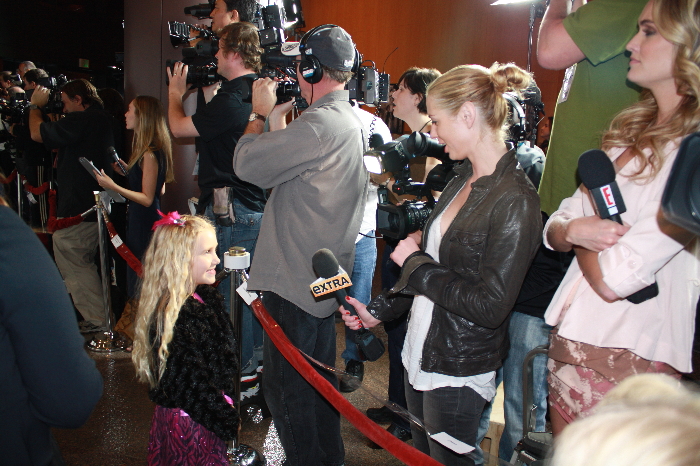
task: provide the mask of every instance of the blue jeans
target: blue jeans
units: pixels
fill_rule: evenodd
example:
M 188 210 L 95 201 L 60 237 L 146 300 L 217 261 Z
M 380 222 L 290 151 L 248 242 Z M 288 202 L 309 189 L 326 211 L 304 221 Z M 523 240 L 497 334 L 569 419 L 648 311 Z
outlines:
M 338 466 L 343 464 L 345 452 L 340 432 L 340 414 L 288 362 L 266 335 L 263 348 L 264 366 L 263 391 L 286 456 L 285 466 Z M 267 291 L 262 294 L 263 303 L 270 314 L 284 332 L 294 346 L 313 358 L 331 366 L 335 365 L 336 346 L 335 339 L 335 318 L 333 314 L 326 318 L 314 317 L 292 303 L 274 293 Z M 338 389 L 338 380 L 332 373 L 318 369 L 318 373 Z
M 515 447 L 523 435 L 523 421 L 522 417 L 523 407 L 523 361 L 528 352 L 538 346 L 548 343 L 549 334 L 552 327 L 546 324 L 543 319 L 518 312 L 513 312 L 510 317 L 509 330 L 510 349 L 507 357 L 503 362 L 503 366 L 498 370 L 496 384 L 503 380 L 504 386 L 504 407 L 505 427 L 499 445 L 499 456 L 501 460 L 510 461 Z M 547 374 L 546 363 L 547 359 L 546 355 L 538 355 L 533 361 L 533 402 L 537 407 L 535 412 L 536 422 L 536 431 L 544 431 L 548 391 L 546 378 Z M 492 403 L 488 403 L 484 410 L 481 420 L 477 442 L 480 443 L 488 429 Z
M 369 303 L 371 298 L 372 283 L 375 270 L 377 253 L 376 239 L 374 237 L 374 231 L 372 230 L 355 244 L 355 258 L 351 278 L 352 286 L 348 288 L 348 295 L 352 296 L 365 305 Z M 355 342 L 355 337 L 356 331 L 350 329 L 345 325 L 345 349 L 341 356 L 345 361 L 347 365 L 348 360 L 362 361 L 363 359 Z
M 252 260 L 262 220 L 262 213 L 253 211 L 244 206 L 239 200 L 234 199 L 233 204 L 234 208 L 235 220 L 232 226 L 225 227 L 217 224 L 211 204 L 206 208 L 205 215 L 215 224 L 218 244 L 217 253 L 222 262 L 216 268 L 220 271 L 223 267 L 224 254 L 231 246 L 240 246 L 245 248 L 251 255 Z M 257 368 L 257 360 L 254 361 L 254 350 L 263 347 L 263 334 L 262 327 L 250 308 L 244 304 L 243 308 L 241 330 L 242 347 L 241 354 L 241 369 L 244 370 L 248 367 Z M 230 293 L 230 277 L 226 277 L 217 288 L 224 297 L 226 309 L 230 309 L 229 305 Z
M 404 381 L 406 389 L 406 396 L 409 412 L 423 421 L 428 433 L 418 430 L 416 426 L 412 424 L 411 429 L 414 447 L 430 456 L 444 465 L 451 466 L 472 466 L 474 462 L 471 456 L 458 454 L 429 438 L 428 434 L 444 432 L 469 445 L 474 445 L 481 416 L 486 400 L 471 388 L 467 387 L 443 387 L 426 391 L 416 391 L 409 383 L 407 374 L 404 370 Z

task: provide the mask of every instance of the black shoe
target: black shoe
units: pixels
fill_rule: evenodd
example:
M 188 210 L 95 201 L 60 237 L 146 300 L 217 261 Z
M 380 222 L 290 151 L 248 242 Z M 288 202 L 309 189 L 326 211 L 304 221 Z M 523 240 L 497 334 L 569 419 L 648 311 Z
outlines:
M 410 430 L 407 430 L 392 422 L 390 426 L 386 429 L 389 433 L 398 439 L 404 442 L 412 439 L 412 435 Z M 370 448 L 375 449 L 381 449 L 383 448 L 374 442 L 370 442 Z
M 392 412 L 387 406 L 383 406 L 379 408 L 368 408 L 366 411 L 367 416 L 373 421 L 377 423 L 388 423 L 392 422 L 393 417 Z
M 360 361 L 350 360 L 346 365 L 345 371 L 349 374 L 359 379 L 358 381 L 352 380 L 348 381 L 341 379 L 339 386 L 340 391 L 346 393 L 352 392 L 358 388 L 363 379 L 364 375 L 364 367 L 363 362 Z

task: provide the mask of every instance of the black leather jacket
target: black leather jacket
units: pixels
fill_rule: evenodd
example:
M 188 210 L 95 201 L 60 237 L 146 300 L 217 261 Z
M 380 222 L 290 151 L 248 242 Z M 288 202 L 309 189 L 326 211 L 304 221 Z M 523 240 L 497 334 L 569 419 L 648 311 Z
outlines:
M 421 250 L 406 258 L 397 286 L 376 297 L 368 306 L 369 313 L 381 320 L 393 320 L 411 307 L 412 295 L 422 294 L 434 302 L 433 316 L 423 349 L 421 367 L 423 371 L 462 377 L 484 373 L 497 369 L 508 352 L 507 322 L 524 278 L 541 241 L 542 224 L 537 192 L 517 163 L 514 150 L 501 157 L 493 174 L 482 177 L 472 184 L 472 191 L 443 237 L 439 248 L 440 263 Z M 427 243 L 432 222 L 449 204 L 473 173 L 471 163 L 466 161 L 455 168 L 456 175 L 447 186 L 423 230 L 423 245 Z

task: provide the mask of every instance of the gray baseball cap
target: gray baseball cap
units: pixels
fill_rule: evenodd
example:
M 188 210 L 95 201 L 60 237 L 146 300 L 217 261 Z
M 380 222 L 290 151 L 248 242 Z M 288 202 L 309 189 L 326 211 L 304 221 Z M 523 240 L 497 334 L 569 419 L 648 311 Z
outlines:
M 302 41 L 305 41 L 305 48 L 304 53 L 308 55 L 314 55 L 319 61 L 322 64 L 329 68 L 341 71 L 351 71 L 355 60 L 355 47 L 351 37 L 342 27 L 331 25 L 327 28 L 323 28 L 317 31 L 312 30 L 306 33 Z M 285 42 L 281 48 L 282 54 L 289 56 L 302 55 L 300 48 L 301 42 Z

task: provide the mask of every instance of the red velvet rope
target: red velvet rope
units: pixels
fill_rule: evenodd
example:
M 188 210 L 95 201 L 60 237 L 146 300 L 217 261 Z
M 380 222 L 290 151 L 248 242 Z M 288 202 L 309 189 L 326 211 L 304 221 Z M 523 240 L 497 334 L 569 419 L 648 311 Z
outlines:
M 266 332 L 277 348 L 287 360 L 305 379 L 310 384 L 352 424 L 372 441 L 384 448 L 401 461 L 410 466 L 440 466 L 440 463 L 425 454 L 401 441 L 372 421 L 356 408 L 325 379 L 316 371 L 299 351 L 289 340 L 279 326 L 269 314 L 260 299 L 259 297 L 253 301 L 251 307 L 263 326 Z
M 126 245 L 121 239 L 116 231 L 115 227 L 109 219 L 107 215 L 103 211 L 106 226 L 113 246 L 119 254 L 135 272 L 139 278 L 142 276 L 142 264 L 139 260 Z
M 24 189 L 29 192 L 35 195 L 39 195 L 43 194 L 48 190 L 49 186 L 49 181 L 45 182 L 39 187 L 38 188 L 31 185 L 27 182 L 25 177 L 21 177 L 24 182 Z
M 48 190 L 49 186 L 49 182 L 45 182 L 38 188 L 34 187 L 26 181 L 26 177 L 22 176 L 20 177 L 23 182 L 24 189 L 29 192 L 36 195 L 40 195 L 44 193 Z M 15 179 L 17 175 L 17 170 L 15 169 L 10 175 L 3 180 L 0 180 L 3 184 L 7 184 L 12 183 Z
M 48 198 L 49 200 L 49 214 L 47 222 L 47 228 L 50 233 L 54 233 L 55 231 L 79 224 L 83 221 L 83 217 L 80 215 L 72 217 L 59 219 L 56 218 L 56 190 L 50 190 Z

